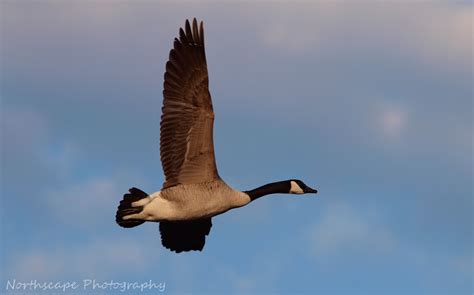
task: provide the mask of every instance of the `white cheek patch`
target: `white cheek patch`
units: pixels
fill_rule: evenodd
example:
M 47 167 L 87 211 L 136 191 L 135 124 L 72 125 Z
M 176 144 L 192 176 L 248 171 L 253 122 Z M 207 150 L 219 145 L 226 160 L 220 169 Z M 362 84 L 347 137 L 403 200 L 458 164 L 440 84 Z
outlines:
M 294 181 L 291 181 L 290 193 L 295 194 L 303 194 L 304 192 L 302 188 Z

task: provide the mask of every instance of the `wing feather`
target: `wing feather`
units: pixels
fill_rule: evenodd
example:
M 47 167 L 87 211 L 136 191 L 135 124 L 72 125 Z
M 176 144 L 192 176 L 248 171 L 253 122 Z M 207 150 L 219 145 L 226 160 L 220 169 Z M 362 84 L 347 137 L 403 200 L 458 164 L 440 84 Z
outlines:
M 195 18 L 191 25 L 187 19 L 185 26 L 179 30 L 179 39 L 175 38 L 173 48 L 170 52 L 164 76 L 164 82 L 162 114 L 160 128 L 160 150 L 161 160 L 165 176 L 164 188 L 181 184 L 200 183 L 219 179 L 215 161 L 213 142 L 213 128 L 214 116 L 211 98 L 208 87 L 208 75 L 204 45 L 204 37 L 203 22 L 199 26 Z
M 209 235 L 212 225 L 211 217 L 207 219 L 179 222 L 161 221 L 159 227 L 161 235 L 162 245 L 167 248 L 178 253 L 185 251 L 191 251 L 195 250 L 202 251 L 205 244 L 206 236 Z

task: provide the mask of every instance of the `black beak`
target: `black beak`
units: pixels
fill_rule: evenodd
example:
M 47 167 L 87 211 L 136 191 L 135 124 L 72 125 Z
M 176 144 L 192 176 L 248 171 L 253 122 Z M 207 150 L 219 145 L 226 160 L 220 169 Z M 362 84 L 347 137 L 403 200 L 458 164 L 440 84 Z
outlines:
M 313 189 L 307 186 L 304 191 L 304 193 L 312 193 L 316 194 L 318 191 L 315 189 Z

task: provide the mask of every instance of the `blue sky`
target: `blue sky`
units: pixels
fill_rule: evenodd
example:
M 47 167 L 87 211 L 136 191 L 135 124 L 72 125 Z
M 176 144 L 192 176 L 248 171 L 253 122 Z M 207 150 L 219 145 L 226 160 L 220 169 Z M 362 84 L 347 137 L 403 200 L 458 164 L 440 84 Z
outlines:
M 378 2 L 216 3 L 140 1 L 128 2 L 96 1 L 2 1 L 1 6 L 1 219 L 2 291 L 7 280 L 80 281 L 84 279 L 165 282 L 167 293 L 305 293 L 334 294 L 469 294 L 473 292 L 472 105 L 472 46 L 473 6 L 468 2 Z M 300 178 L 321 192 L 316 196 L 272 196 L 215 218 L 203 252 L 176 255 L 161 247 L 157 224 L 146 224 L 130 231 L 117 227 L 113 218 L 122 194 L 133 185 L 149 192 L 160 190 L 163 178 L 159 156 L 159 124 L 164 66 L 173 40 L 186 18 L 204 19 L 211 94 L 216 115 L 214 140 L 219 173 L 232 186 L 243 191 L 277 179 Z

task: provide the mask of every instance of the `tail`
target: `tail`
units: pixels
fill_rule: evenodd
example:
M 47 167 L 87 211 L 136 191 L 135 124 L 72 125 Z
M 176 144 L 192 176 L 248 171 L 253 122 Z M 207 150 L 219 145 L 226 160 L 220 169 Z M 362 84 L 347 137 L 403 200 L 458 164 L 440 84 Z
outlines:
M 120 226 L 126 228 L 131 228 L 142 224 L 146 221 L 142 220 L 132 219 L 124 220 L 123 218 L 124 216 L 142 212 L 143 206 L 136 207 L 132 207 L 132 203 L 140 200 L 149 196 L 147 194 L 139 189 L 133 187 L 133 188 L 129 189 L 129 193 L 124 194 L 123 200 L 119 204 L 116 215 L 116 223 Z

